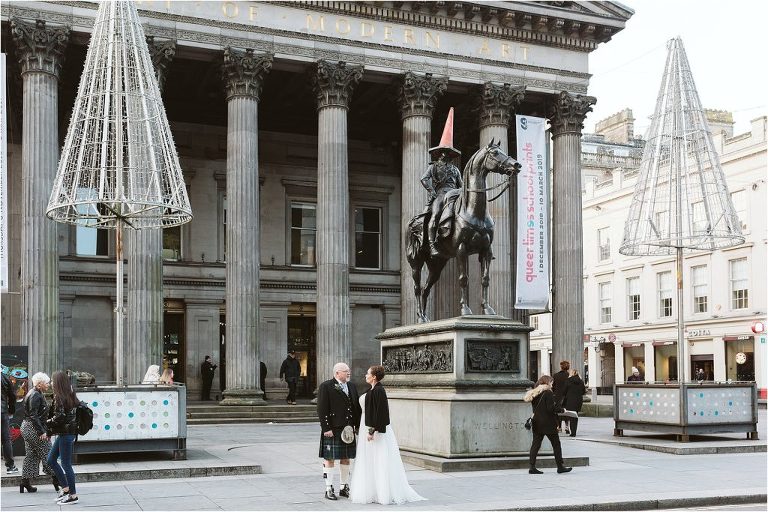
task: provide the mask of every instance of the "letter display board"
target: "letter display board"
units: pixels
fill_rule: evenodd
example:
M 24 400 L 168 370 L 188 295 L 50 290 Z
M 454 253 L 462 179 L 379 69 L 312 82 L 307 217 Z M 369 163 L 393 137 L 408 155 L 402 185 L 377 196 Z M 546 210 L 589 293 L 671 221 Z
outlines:
M 93 429 L 85 435 L 79 437 L 79 441 L 103 441 L 174 438 L 179 436 L 179 408 L 178 391 L 174 389 L 153 388 L 143 391 L 79 391 L 77 396 L 93 410 Z
M 676 424 L 680 424 L 680 388 L 671 388 L 621 387 L 616 390 L 619 394 L 618 405 L 618 420 Z

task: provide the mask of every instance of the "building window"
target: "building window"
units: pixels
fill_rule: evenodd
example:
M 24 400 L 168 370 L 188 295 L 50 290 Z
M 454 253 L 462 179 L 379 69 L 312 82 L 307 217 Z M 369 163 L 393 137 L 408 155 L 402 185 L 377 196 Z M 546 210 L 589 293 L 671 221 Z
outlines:
M 76 254 L 80 256 L 109 256 L 109 241 L 108 230 L 79 226 L 76 226 Z
M 657 238 L 662 239 L 668 238 L 670 232 L 669 221 L 669 211 L 660 211 L 655 214 L 655 226 L 654 234 Z
M 628 320 L 639 320 L 641 308 L 640 283 L 640 277 L 633 277 L 626 280 L 627 288 Z
M 742 229 L 747 229 L 747 207 L 746 203 L 747 199 L 746 192 L 745 190 L 739 190 L 731 193 L 731 198 L 734 209 L 737 215 Z
M 668 271 L 657 274 L 658 313 L 659 318 L 672 317 L 672 299 L 673 295 L 672 282 L 672 273 Z
M 609 323 L 612 319 L 612 305 L 611 282 L 605 282 L 603 283 L 599 283 L 599 296 L 600 318 L 600 323 Z
M 163 247 L 162 254 L 164 260 L 177 261 L 181 261 L 181 226 L 172 227 L 163 229 Z
M 316 226 L 316 204 L 295 202 L 291 206 L 291 265 L 315 266 Z
M 708 310 L 708 282 L 706 273 L 707 269 L 707 265 L 693 266 L 691 270 L 692 275 L 693 299 L 693 313 L 706 313 Z
M 599 261 L 604 261 L 610 259 L 610 247 L 609 228 L 602 228 L 597 230 L 598 257 Z
M 692 209 L 691 213 L 692 217 L 692 228 L 694 234 L 705 234 L 708 230 L 708 225 L 704 203 L 703 201 L 692 203 Z
M 741 259 L 730 260 L 730 280 L 731 302 L 731 309 L 744 309 L 748 307 L 748 275 L 747 258 L 739 258 Z
M 355 267 L 369 269 L 381 269 L 381 208 L 360 207 L 354 209 L 355 233 Z
M 532 328 L 533 326 L 534 331 L 539 330 L 539 319 L 537 315 L 531 315 L 529 318 L 529 324 Z

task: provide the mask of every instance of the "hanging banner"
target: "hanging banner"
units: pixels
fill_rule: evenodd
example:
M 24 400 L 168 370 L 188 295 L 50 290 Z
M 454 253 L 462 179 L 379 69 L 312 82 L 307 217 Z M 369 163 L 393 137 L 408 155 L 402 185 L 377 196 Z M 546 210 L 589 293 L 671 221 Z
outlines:
M 517 232 L 516 243 L 517 251 L 515 309 L 546 309 L 549 299 L 549 247 L 548 224 L 549 219 L 547 147 L 546 142 L 546 122 L 544 118 L 516 115 L 516 123 L 518 160 L 522 167 L 517 177 Z

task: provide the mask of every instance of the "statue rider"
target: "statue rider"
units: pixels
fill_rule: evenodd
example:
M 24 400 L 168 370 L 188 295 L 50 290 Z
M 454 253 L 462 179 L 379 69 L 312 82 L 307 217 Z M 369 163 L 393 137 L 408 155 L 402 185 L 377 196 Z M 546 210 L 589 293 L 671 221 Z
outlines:
M 452 160 L 460 156 L 461 152 L 453 147 L 453 107 L 451 107 L 439 145 L 428 150 L 433 159 L 421 179 L 421 183 L 430 194 L 426 206 L 426 210 L 431 212 L 428 228 L 428 235 L 430 251 L 432 256 L 439 256 L 439 250 L 436 245 L 437 234 L 440 218 L 440 214 L 444 201 L 445 194 L 453 189 L 461 188 L 463 184 L 461 173 Z

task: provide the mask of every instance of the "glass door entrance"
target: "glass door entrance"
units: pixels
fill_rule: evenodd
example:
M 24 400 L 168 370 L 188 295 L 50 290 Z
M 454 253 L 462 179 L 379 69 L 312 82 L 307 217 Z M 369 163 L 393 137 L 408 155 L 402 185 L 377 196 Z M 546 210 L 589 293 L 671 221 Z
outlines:
M 301 374 L 297 391 L 297 395 L 305 397 L 311 397 L 318 384 L 316 373 L 316 318 L 313 316 L 303 315 L 299 316 L 289 315 L 287 323 L 288 333 L 287 341 L 288 347 L 288 351 L 292 350 L 296 350 L 296 356 L 300 364 Z

